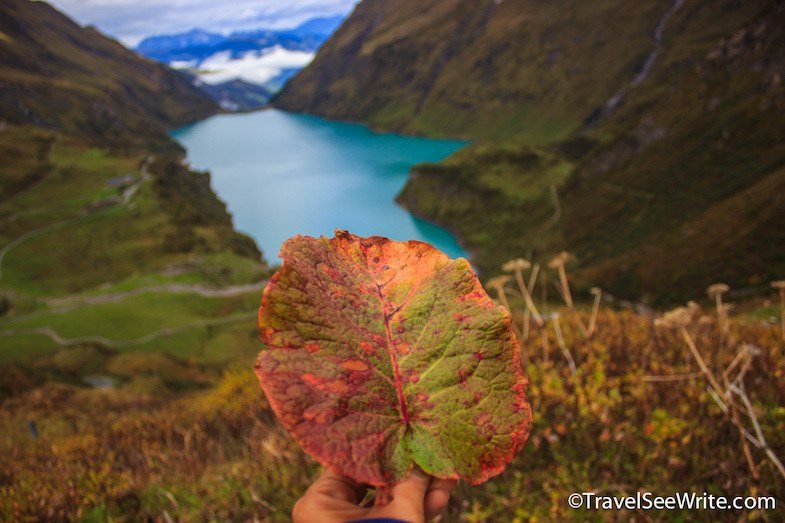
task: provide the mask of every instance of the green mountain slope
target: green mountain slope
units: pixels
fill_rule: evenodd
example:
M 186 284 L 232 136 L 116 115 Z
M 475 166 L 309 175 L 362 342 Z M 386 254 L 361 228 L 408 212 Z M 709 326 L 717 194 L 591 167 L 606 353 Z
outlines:
M 106 383 L 131 393 L 164 393 L 207 386 L 233 361 L 251 361 L 258 349 L 253 320 L 267 268 L 253 240 L 236 232 L 225 206 L 211 190 L 209 174 L 191 171 L 184 161 L 181 148 L 167 134 L 169 129 L 218 111 L 212 101 L 178 73 L 141 58 L 92 29 L 81 28 L 46 4 L 24 0 L 5 0 L 0 7 L 0 351 L 0 402 L 46 382 L 63 382 L 83 386 Z
M 783 128 L 783 8 L 780 2 L 655 1 L 631 4 L 608 1 L 582 3 L 511 0 L 498 3 L 420 2 L 394 9 L 390 2 L 364 1 L 308 68 L 293 80 L 275 103 L 283 108 L 310 111 L 401 131 L 468 136 L 480 141 L 438 165 L 418 166 L 399 200 L 414 212 L 455 230 L 486 274 L 498 271 L 502 261 L 525 254 L 543 260 L 556 250 L 567 249 L 578 254 L 578 278 L 584 286 L 597 281 L 625 298 L 678 299 L 700 293 L 705 284 L 721 278 L 736 286 L 759 286 L 785 271 L 783 203 L 776 189 L 782 185 Z
M 313 63 L 291 80 L 274 103 L 289 110 L 313 112 L 331 117 L 360 120 L 385 128 L 408 132 L 490 138 L 504 138 L 521 133 L 533 140 L 541 141 L 565 135 L 574 129 L 622 83 L 628 79 L 651 48 L 650 34 L 669 2 L 653 1 L 631 3 L 618 0 L 595 2 L 508 0 L 503 2 L 467 0 L 395 1 L 365 0 L 319 52 Z
M 156 148 L 172 146 L 165 134 L 168 129 L 202 118 L 216 111 L 216 107 L 207 95 L 192 86 L 187 79 L 159 64 L 141 58 L 115 41 L 107 38 L 92 28 L 82 28 L 44 2 L 24 0 L 4 0 L 0 5 L 0 115 L 11 124 L 27 124 L 84 135 L 98 143 L 127 147 L 133 144 Z

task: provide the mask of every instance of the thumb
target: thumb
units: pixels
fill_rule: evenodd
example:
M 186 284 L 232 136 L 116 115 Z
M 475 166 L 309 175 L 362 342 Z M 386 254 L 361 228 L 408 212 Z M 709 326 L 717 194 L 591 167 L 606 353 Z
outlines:
M 424 521 L 424 503 L 426 494 L 431 481 L 431 478 L 418 470 L 414 470 L 404 481 L 393 487 L 391 491 L 392 497 L 390 507 L 402 515 L 406 514 L 406 519 L 410 521 Z

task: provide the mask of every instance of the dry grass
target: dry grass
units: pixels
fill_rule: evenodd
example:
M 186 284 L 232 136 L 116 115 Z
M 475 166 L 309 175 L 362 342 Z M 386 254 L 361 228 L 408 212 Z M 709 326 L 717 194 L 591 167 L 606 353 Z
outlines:
M 665 495 L 680 491 L 733 495 L 771 495 L 784 502 L 785 482 L 776 462 L 785 454 L 785 350 L 777 327 L 730 318 L 725 333 L 717 315 L 694 304 L 668 313 L 655 322 L 654 316 L 607 308 L 549 307 L 542 303 L 544 326 L 533 323 L 523 347 L 535 420 L 529 443 L 505 473 L 480 487 L 460 486 L 442 521 L 604 520 L 642 518 L 638 513 L 589 513 L 568 509 L 565 498 L 575 490 L 631 494 L 639 490 Z M 217 520 L 287 521 L 291 507 L 319 470 L 287 435 L 267 407 L 249 367 L 227 373 L 209 390 L 170 396 L 96 390 L 49 383 L 5 401 L 0 407 L 0 519 L 16 521 L 50 519 L 194 521 Z M 760 513 L 645 513 L 646 518 L 715 521 L 777 517 Z M 525 300 L 506 287 L 512 280 L 496 280 L 517 324 L 524 319 Z M 576 318 L 591 325 L 596 325 L 592 337 L 585 337 Z M 38 437 L 32 436 L 28 421 L 34 421 Z

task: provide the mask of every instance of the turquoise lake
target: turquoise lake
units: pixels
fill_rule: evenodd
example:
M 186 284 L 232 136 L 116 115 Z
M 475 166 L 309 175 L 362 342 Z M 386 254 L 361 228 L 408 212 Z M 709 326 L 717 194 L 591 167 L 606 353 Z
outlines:
M 175 131 L 173 135 L 187 150 L 188 160 L 194 168 L 211 171 L 213 188 L 233 215 L 237 229 L 250 235 L 256 240 L 268 260 L 276 262 L 279 249 L 286 239 L 298 234 L 332 237 L 334 229 L 343 229 L 362 236 L 381 235 L 397 240 L 415 239 L 430 243 L 452 257 L 467 256 L 450 232 L 413 216 L 393 201 L 406 182 L 410 167 L 417 163 L 439 161 L 464 146 L 465 142 L 375 133 L 363 125 L 344 123 L 270 109 L 252 113 L 219 115 Z

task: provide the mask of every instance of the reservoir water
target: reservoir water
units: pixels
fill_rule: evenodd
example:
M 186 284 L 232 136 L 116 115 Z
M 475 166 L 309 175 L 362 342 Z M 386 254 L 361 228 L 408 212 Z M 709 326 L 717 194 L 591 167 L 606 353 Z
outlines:
M 250 235 L 256 240 L 268 260 L 276 262 L 279 248 L 287 238 L 299 234 L 331 237 L 335 228 L 344 229 L 362 236 L 381 235 L 397 240 L 415 239 L 430 243 L 452 257 L 467 256 L 452 235 L 445 230 L 415 217 L 395 203 L 394 199 L 405 184 L 409 170 L 415 163 L 439 161 L 463 146 L 465 142 L 375 133 L 363 125 L 329 121 L 318 117 L 288 113 L 272 109 L 252 113 L 219 115 L 175 131 L 173 135 L 187 150 L 188 159 L 194 168 L 211 171 L 213 188 L 233 215 L 237 229 Z

